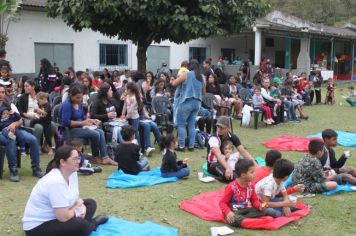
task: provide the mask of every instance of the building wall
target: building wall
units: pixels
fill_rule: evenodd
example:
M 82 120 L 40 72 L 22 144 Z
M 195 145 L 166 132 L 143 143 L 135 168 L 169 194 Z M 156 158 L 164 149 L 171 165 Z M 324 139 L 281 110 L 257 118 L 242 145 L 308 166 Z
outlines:
M 86 29 L 80 32 L 76 32 L 70 27 L 65 24 L 62 19 L 58 18 L 55 19 L 46 17 L 45 12 L 33 11 L 21 11 L 21 21 L 11 23 L 9 30 L 9 40 L 6 47 L 8 54 L 8 58 L 12 65 L 14 73 L 35 73 L 37 67 L 39 67 L 39 62 L 35 60 L 35 48 L 34 43 L 68 43 L 73 44 L 73 65 L 76 70 L 83 70 L 87 68 L 94 70 L 100 70 L 99 61 L 99 42 L 105 41 L 128 44 L 128 67 L 110 68 L 111 69 L 137 69 L 137 61 L 136 57 L 137 47 L 130 41 L 122 41 L 115 38 L 109 38 L 99 33 Z M 207 47 L 207 57 L 213 58 L 213 64 L 216 64 L 218 58 L 221 54 L 221 48 L 235 49 L 235 55 L 240 57 L 244 60 L 249 59 L 249 51 L 254 49 L 254 34 L 250 33 L 242 36 L 220 37 L 214 37 L 206 39 L 201 39 L 193 40 L 185 44 L 176 44 L 169 41 L 164 41 L 159 44 L 152 43 L 152 45 L 170 46 L 170 52 L 169 67 L 173 69 L 179 69 L 181 61 L 189 59 L 189 47 Z M 262 57 L 270 58 L 273 63 L 276 50 L 285 50 L 285 42 L 283 38 L 275 37 L 274 43 L 274 47 L 268 48 L 265 47 L 265 36 L 263 36 L 262 49 Z
M 46 17 L 44 12 L 26 11 L 21 11 L 21 20 L 17 22 L 12 22 L 9 28 L 9 40 L 6 47 L 8 53 L 7 57 L 11 64 L 15 73 L 35 73 L 35 67 L 39 67 L 39 62 L 35 62 L 34 43 L 69 43 L 73 44 L 73 54 L 74 68 L 79 69 L 91 68 L 91 69 L 95 70 L 99 69 L 99 44 L 98 40 L 115 40 L 115 39 L 107 37 L 97 32 L 89 30 L 84 30 L 81 32 L 75 32 L 72 28 L 67 26 L 62 20 L 58 18 L 54 19 Z M 128 63 L 129 68 L 137 68 L 136 60 L 132 60 L 132 55 L 135 55 L 136 51 L 136 47 L 130 42 L 119 41 L 119 42 L 128 44 Z

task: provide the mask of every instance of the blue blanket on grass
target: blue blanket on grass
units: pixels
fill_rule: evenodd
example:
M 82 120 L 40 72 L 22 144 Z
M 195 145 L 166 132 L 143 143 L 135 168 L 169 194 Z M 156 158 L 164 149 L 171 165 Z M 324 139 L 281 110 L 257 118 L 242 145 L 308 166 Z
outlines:
M 352 133 L 343 131 L 336 131 L 338 135 L 337 141 L 339 145 L 349 147 L 356 147 L 356 133 Z M 322 137 L 321 133 L 315 133 L 317 134 L 313 134 L 306 137 L 309 138 L 313 138 L 315 137 L 322 138 Z
M 339 192 L 352 192 L 356 191 L 356 187 L 355 185 L 351 185 L 348 183 L 344 185 L 338 185 L 338 187 L 336 189 L 321 193 L 324 195 L 328 195 L 327 196 L 333 195 Z
M 108 177 L 108 179 L 106 187 L 109 188 L 133 188 L 137 187 L 150 186 L 165 183 L 175 182 L 179 179 L 175 177 L 167 178 L 165 178 L 161 177 L 160 167 L 158 167 L 150 171 L 145 171 L 141 172 L 137 175 L 134 175 L 126 174 L 121 170 L 119 170 L 115 172 Z
M 108 222 L 104 224 L 99 226 L 95 232 L 94 230 L 90 236 L 179 236 L 177 229 L 159 225 L 151 222 L 147 221 L 141 224 L 124 220 L 114 217 L 109 217 Z

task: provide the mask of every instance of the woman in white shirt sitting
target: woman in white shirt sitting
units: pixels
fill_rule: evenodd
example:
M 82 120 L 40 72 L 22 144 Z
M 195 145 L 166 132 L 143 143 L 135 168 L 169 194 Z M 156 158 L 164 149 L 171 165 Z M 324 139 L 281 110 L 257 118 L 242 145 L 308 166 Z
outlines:
M 40 236 L 44 235 L 59 236 L 83 236 L 88 235 L 100 225 L 104 223 L 108 220 L 108 216 L 98 216 L 93 218 L 96 208 L 96 202 L 92 199 L 84 199 L 79 198 L 79 192 L 77 172 L 79 168 L 80 157 L 74 147 L 70 146 L 62 146 L 56 152 L 54 158 L 48 165 L 46 175 L 38 181 L 32 191 L 26 206 L 23 219 L 23 228 L 27 236 Z

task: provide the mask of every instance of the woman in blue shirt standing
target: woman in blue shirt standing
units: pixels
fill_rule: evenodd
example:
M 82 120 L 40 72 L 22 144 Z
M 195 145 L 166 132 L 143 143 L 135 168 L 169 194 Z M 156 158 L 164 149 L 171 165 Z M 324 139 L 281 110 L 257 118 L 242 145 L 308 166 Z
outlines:
M 96 160 L 99 164 L 108 165 L 117 165 L 117 163 L 108 156 L 106 144 L 105 137 L 103 130 L 98 127 L 101 123 L 99 120 L 93 119 L 86 119 L 82 103 L 83 93 L 82 85 L 78 84 L 72 84 L 69 90 L 69 95 L 67 100 L 62 104 L 61 113 L 61 121 L 62 125 L 70 128 L 70 134 L 71 138 L 82 138 L 90 140 L 92 153 Z
M 202 100 L 202 96 L 205 92 L 205 83 L 204 78 L 201 71 L 200 66 L 198 60 L 192 59 L 189 64 L 190 71 L 179 76 L 179 78 L 170 82 L 172 86 L 176 87 L 176 86 L 180 85 L 180 96 L 176 99 L 178 99 L 177 106 L 177 114 L 180 114 L 177 118 L 178 132 L 179 144 L 178 151 L 185 151 L 185 140 L 186 136 L 185 131 L 186 124 L 188 125 L 189 143 L 188 150 L 192 151 L 194 150 L 195 136 L 195 125 L 196 117 L 201 105 Z

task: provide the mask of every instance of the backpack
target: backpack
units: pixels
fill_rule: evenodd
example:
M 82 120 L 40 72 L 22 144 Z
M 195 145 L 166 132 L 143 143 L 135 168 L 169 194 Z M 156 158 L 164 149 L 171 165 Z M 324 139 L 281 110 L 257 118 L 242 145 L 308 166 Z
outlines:
M 212 135 L 208 134 L 205 132 L 198 130 L 196 130 L 196 134 L 195 138 L 196 142 L 196 146 L 202 148 L 207 147 L 208 141 L 211 136 Z

